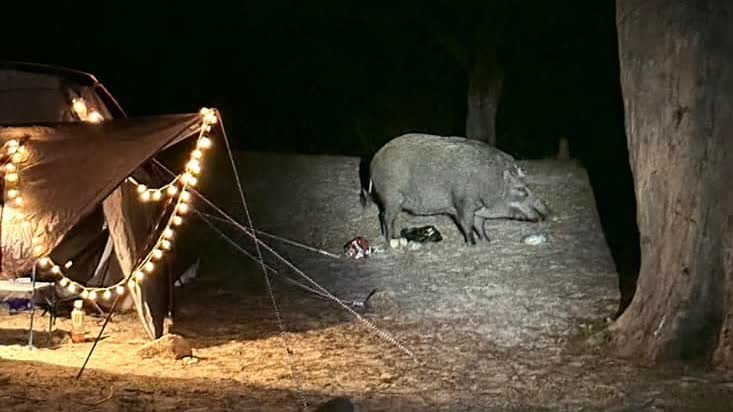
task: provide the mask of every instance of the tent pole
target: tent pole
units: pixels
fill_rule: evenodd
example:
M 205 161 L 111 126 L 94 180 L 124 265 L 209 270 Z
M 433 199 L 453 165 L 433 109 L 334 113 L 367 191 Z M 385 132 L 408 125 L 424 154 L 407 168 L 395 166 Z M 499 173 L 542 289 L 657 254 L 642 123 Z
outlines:
M 37 265 L 34 264 L 31 275 L 32 277 L 32 281 L 31 304 L 31 312 L 30 327 L 28 347 L 30 349 L 34 349 L 33 342 L 33 331 L 35 308 L 35 300 L 36 278 L 36 269 Z
M 111 318 L 113 313 L 116 306 L 119 301 L 121 295 L 118 294 L 115 299 L 106 317 L 105 321 L 100 330 L 88 354 L 75 379 L 80 379 L 84 370 L 94 351 L 108 323 Z

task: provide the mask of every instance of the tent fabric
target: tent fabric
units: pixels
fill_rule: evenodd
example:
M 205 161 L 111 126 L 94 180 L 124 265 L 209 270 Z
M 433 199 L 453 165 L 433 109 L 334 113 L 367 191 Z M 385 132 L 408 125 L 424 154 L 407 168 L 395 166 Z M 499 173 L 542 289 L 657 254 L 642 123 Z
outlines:
M 132 119 L 114 119 L 97 124 L 81 123 L 56 123 L 43 126 L 0 128 L 0 142 L 4 143 L 11 139 L 27 139 L 28 158 L 19 165 L 19 187 L 26 204 L 20 208 L 5 204 L 2 215 L 2 270 L 0 277 L 11 278 L 21 276 L 31 270 L 35 261 L 53 250 L 64 238 L 67 231 L 95 210 L 125 179 L 160 150 L 195 134 L 201 127 L 201 116 L 197 113 L 191 114 L 158 116 Z M 137 241 L 116 239 L 115 244 L 124 243 L 127 248 Z M 105 214 L 110 215 L 119 205 L 105 207 Z M 28 223 L 22 224 L 25 217 Z

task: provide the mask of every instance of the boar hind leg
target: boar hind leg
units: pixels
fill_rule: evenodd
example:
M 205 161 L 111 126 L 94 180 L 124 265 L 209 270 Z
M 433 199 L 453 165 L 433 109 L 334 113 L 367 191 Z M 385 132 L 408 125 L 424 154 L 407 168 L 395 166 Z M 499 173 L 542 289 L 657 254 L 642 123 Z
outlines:
M 464 207 L 459 209 L 458 216 L 458 220 L 461 230 L 463 233 L 465 241 L 468 245 L 469 241 L 472 246 L 476 244 L 474 233 L 474 212 L 470 208 Z
M 399 209 L 386 208 L 383 217 L 383 221 L 384 235 L 387 242 L 389 242 L 391 238 L 395 238 L 395 223 L 399 210 Z

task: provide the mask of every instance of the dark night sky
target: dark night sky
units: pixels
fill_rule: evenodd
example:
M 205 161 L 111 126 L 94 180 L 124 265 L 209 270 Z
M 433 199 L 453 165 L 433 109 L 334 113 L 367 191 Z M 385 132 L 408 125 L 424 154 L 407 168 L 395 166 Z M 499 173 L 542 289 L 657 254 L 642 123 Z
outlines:
M 98 2 L 89 7 L 75 2 L 56 2 L 50 5 L 2 5 L 2 58 L 63 65 L 91 72 L 107 86 L 131 115 L 192 112 L 205 105 L 220 108 L 231 136 L 239 148 L 365 155 L 396 135 L 410 131 L 463 135 L 467 81 L 465 72 L 436 40 L 436 33 L 450 33 L 463 39 L 477 22 L 478 10 L 489 2 L 436 0 L 432 1 L 356 2 L 330 0 L 309 2 L 282 1 L 170 3 L 169 7 L 150 2 L 134 5 L 130 2 Z M 588 169 L 607 228 L 622 227 L 609 241 L 616 250 L 627 244 L 634 227 L 633 195 L 626 153 L 617 59 L 614 0 L 503 2 L 512 6 L 498 7 L 506 28 L 498 51 L 507 73 L 497 120 L 498 146 L 521 159 L 553 155 L 559 136 L 570 137 L 572 150 Z

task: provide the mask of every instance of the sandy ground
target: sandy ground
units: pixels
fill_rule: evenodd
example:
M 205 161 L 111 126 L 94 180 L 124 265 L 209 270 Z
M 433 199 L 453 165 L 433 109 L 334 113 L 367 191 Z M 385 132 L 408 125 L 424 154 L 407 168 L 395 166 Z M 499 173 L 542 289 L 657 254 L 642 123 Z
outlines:
M 435 224 L 445 238 L 442 242 L 389 249 L 380 238 L 375 206 L 359 206 L 358 159 L 341 157 L 241 154 L 237 157 L 252 215 L 258 228 L 338 255 L 347 241 L 361 234 L 381 249 L 369 259 L 334 258 L 269 239 L 264 240 L 319 284 L 341 299 L 360 301 L 376 288 L 370 307 L 354 309 L 365 319 L 361 321 L 335 303 L 294 286 L 287 278 L 308 284 L 302 277 L 266 252 L 266 261 L 280 272 L 271 278 L 285 333 L 281 332 L 261 271 L 254 263 L 198 224 L 203 265 L 197 281 L 178 290 L 178 311 L 172 331 L 185 337 L 192 344 L 194 357 L 180 360 L 142 359 L 136 351 L 148 341 L 134 313 L 114 316 L 81 380 L 73 379 L 92 343 L 72 344 L 62 339 L 47 340 L 45 316 L 37 322 L 36 351 L 24 347 L 29 316 L 0 314 L 0 410 L 201 411 L 297 411 L 338 395 L 349 396 L 362 411 L 387 411 L 730 410 L 733 403 L 733 375 L 695 369 L 647 369 L 606 355 L 602 346 L 585 344 L 616 310 L 618 298 L 616 273 L 599 225 L 585 171 L 572 162 L 534 161 L 521 164 L 532 177 L 532 186 L 556 212 L 552 219 L 541 224 L 501 221 L 486 222 L 491 242 L 468 247 L 449 218 L 403 218 L 399 227 Z M 236 190 L 207 181 L 212 198 L 239 217 Z M 520 242 L 525 235 L 543 233 L 549 241 L 533 246 Z M 56 337 L 71 329 L 69 319 L 58 319 Z M 391 336 L 415 356 L 407 354 L 371 327 Z M 97 333 L 102 318 L 91 318 L 90 334 Z M 252 243 L 239 236 L 242 245 L 253 252 Z M 228 179 L 225 169 L 217 168 L 219 179 Z

